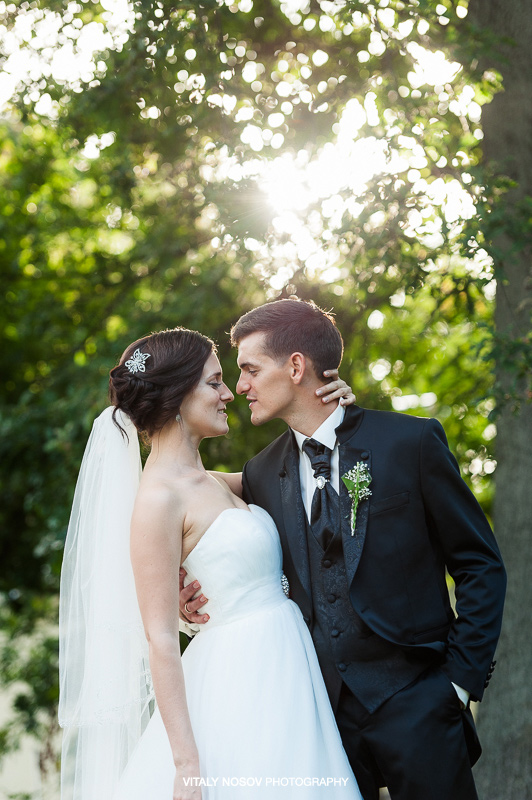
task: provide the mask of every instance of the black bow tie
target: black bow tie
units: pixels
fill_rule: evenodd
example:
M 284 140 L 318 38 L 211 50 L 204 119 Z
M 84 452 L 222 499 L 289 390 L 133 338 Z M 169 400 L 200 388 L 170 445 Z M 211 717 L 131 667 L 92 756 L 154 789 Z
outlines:
M 326 480 L 330 480 L 331 474 L 331 466 L 330 461 L 332 452 L 329 448 L 313 439 L 306 439 L 303 444 L 302 449 L 309 457 L 315 478 L 318 479 L 321 477 Z M 323 488 L 324 482 L 321 483 Z
M 339 496 L 330 483 L 331 473 L 331 465 L 330 461 L 332 453 L 331 449 L 313 439 L 306 439 L 301 448 L 309 457 L 316 481 L 316 488 L 312 499 L 310 525 L 312 532 L 325 551 L 340 526 L 339 511 Z

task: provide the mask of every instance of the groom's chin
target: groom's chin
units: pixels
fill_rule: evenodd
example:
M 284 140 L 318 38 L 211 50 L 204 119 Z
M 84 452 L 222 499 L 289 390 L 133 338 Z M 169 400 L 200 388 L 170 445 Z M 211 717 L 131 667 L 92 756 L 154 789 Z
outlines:
M 260 414 L 255 413 L 253 409 L 251 409 L 251 413 L 250 420 L 253 426 L 260 426 L 269 420 L 268 419 L 268 418 L 260 415 Z

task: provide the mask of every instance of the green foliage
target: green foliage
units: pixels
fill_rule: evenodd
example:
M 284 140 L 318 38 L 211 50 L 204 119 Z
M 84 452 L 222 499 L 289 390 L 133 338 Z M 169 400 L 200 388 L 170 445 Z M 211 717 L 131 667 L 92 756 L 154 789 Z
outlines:
M 76 475 L 92 420 L 106 403 L 107 375 L 127 344 L 147 332 L 177 325 L 198 329 L 217 340 L 228 384 L 236 385 L 237 371 L 226 333 L 242 312 L 269 299 L 294 293 L 334 310 L 346 343 L 343 376 L 352 383 L 362 405 L 389 409 L 406 397 L 405 411 L 440 416 L 463 468 L 488 510 L 491 500 L 492 442 L 491 360 L 501 352 L 530 370 L 529 342 L 488 345 L 494 273 L 475 211 L 489 210 L 491 226 L 503 224 L 481 171 L 478 118 L 464 106 L 463 91 L 470 86 L 476 104 L 486 103 L 500 86 L 498 74 L 480 72 L 477 55 L 490 47 L 490 40 L 458 15 L 459 4 L 445 0 L 334 3 L 315 0 L 293 12 L 279 2 L 134 2 L 130 34 L 115 30 L 102 4 L 27 1 L 16 11 L 34 18 L 25 47 L 50 62 L 48 43 L 39 41 L 38 21 L 58 14 L 58 41 L 77 47 L 79 31 L 94 23 L 109 31 L 110 43 L 83 77 L 27 72 L 0 126 L 0 252 L 4 299 L 0 321 L 5 343 L 1 354 L 0 460 L 4 469 L 5 501 L 0 509 L 2 564 L 0 618 L 7 633 L 0 666 L 5 681 L 22 681 L 27 688 L 15 700 L 15 721 L 0 732 L 0 751 L 10 748 L 23 728 L 48 741 L 57 693 L 53 639 L 41 638 L 29 654 L 17 644 L 55 615 L 62 547 Z M 312 268 L 303 248 L 272 223 L 277 212 L 263 188 L 263 165 L 284 153 L 314 163 L 338 135 L 347 104 L 356 101 L 363 121 L 353 128 L 352 139 L 381 142 L 389 168 L 364 180 L 355 197 L 349 174 L 336 191 L 333 212 L 321 196 L 295 214 L 304 222 L 316 252 L 329 254 L 328 267 Z M 283 428 L 277 424 L 250 431 L 248 408 L 237 400 L 229 409 L 229 436 L 204 443 L 208 467 L 236 470 Z M 441 85 L 429 84 L 419 72 L 412 43 L 431 52 L 441 50 L 464 66 Z M 468 195 L 470 207 L 466 215 L 450 213 L 445 192 L 458 185 Z M 13 6 L 3 6 L 5 28 L 15 30 Z M 39 111 L 39 100 L 46 95 L 48 112 Z
M 12 705 L 14 715 L 0 730 L 0 752 L 4 754 L 16 749 L 19 745 L 21 737 L 29 733 L 39 740 L 41 745 L 40 768 L 43 775 L 50 767 L 57 770 L 57 756 L 54 745 L 54 741 L 59 729 L 57 718 L 58 686 L 57 679 L 58 666 L 57 637 L 48 633 L 34 634 L 28 638 L 22 636 L 21 630 L 13 628 L 12 634 L 3 645 L 0 654 L 0 666 L 4 687 L 17 686 Z

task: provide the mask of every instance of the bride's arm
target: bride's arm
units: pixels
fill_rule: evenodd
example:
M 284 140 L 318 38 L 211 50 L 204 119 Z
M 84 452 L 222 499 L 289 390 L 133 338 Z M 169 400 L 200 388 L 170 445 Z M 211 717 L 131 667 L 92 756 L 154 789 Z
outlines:
M 175 533 L 183 529 L 183 519 L 176 496 L 164 486 L 145 486 L 141 485 L 134 509 L 131 528 L 131 557 L 138 600 L 149 648 L 150 664 L 157 702 L 168 737 L 176 769 L 174 800 L 202 800 L 200 787 L 186 786 L 183 778 L 200 777 L 198 753 L 194 739 L 187 706 L 179 642 L 179 573 L 183 538 Z
M 227 473 L 219 471 L 209 471 L 209 474 L 219 480 L 222 479 L 227 485 L 231 492 L 241 498 L 242 498 L 242 472 L 234 473 Z

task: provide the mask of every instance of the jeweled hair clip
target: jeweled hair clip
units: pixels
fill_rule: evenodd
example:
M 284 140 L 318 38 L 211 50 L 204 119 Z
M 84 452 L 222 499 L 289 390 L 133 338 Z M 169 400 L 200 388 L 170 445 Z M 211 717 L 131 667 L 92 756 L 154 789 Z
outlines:
M 125 362 L 126 367 L 130 373 L 145 372 L 145 361 L 150 357 L 150 353 L 141 353 L 140 349 L 137 348 L 134 353 L 132 358 Z

